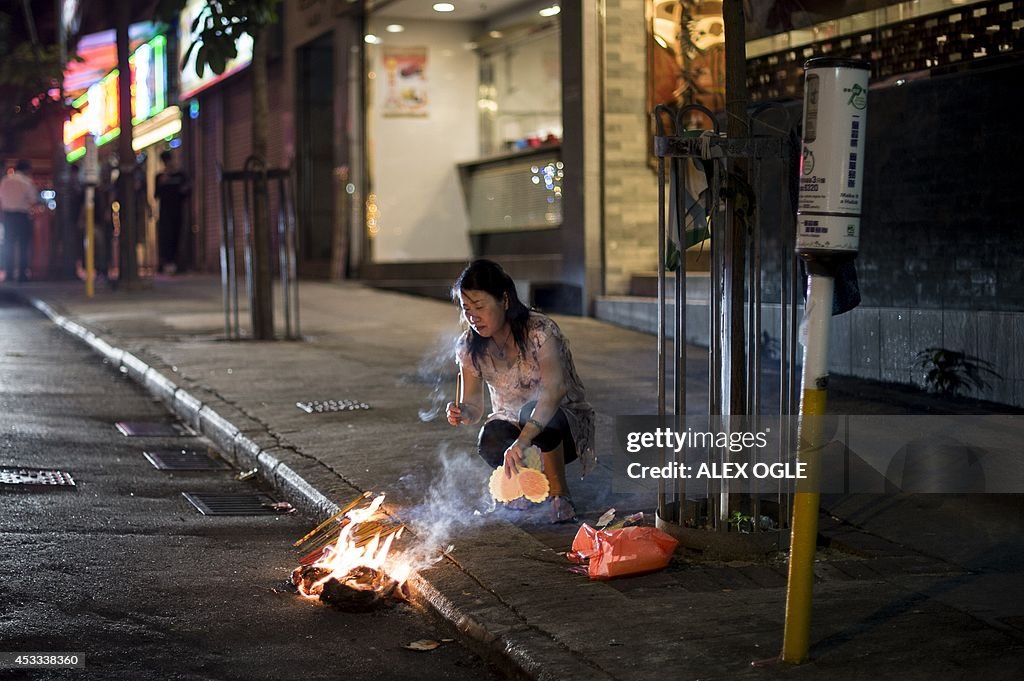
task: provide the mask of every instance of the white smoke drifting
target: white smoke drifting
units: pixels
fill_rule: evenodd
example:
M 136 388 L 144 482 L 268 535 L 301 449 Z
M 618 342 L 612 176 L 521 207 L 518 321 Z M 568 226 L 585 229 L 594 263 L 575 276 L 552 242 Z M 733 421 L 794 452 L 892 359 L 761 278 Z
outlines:
M 457 540 L 459 534 L 494 519 L 491 513 L 496 507 L 487 487 L 489 467 L 473 453 L 442 448 L 437 457 L 436 464 L 427 471 L 428 481 L 418 480 L 422 475 L 413 474 L 403 477 L 403 482 L 424 489 L 421 502 L 414 507 L 402 510 L 401 518 L 417 536 L 411 545 L 402 552 L 420 569 L 434 562 L 440 553 Z
M 417 367 L 415 374 L 406 376 L 404 382 L 426 387 L 422 400 L 427 404 L 417 412 L 421 421 L 428 422 L 444 416 L 446 404 L 456 399 L 457 365 L 455 359 L 455 350 L 459 335 L 447 335 L 438 339 L 433 350 L 422 359 Z

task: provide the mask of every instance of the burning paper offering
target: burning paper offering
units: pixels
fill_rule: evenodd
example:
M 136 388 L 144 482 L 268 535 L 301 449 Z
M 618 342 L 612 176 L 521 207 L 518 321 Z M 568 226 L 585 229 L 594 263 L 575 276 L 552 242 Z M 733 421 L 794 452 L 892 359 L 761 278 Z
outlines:
M 366 492 L 294 544 L 311 546 L 312 550 L 303 557 L 291 576 L 291 582 L 301 595 L 311 599 L 318 598 L 324 603 L 349 612 L 364 612 L 388 605 L 396 600 L 407 600 L 403 587 L 412 572 L 412 564 L 401 553 L 392 551 L 394 541 L 402 535 L 404 526 L 393 522 L 380 508 L 384 498 L 383 493 L 368 501 L 373 494 Z

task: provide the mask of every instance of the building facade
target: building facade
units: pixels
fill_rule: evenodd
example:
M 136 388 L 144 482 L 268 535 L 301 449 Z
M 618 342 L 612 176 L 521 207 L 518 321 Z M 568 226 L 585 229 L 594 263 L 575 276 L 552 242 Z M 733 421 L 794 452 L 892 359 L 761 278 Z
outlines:
M 271 166 L 293 166 L 297 183 L 303 275 L 359 278 L 379 286 L 441 296 L 468 258 L 484 256 L 502 261 L 521 285 L 522 298 L 546 310 L 603 317 L 650 329 L 650 315 L 633 310 L 616 317 L 608 301 L 636 292 L 636 276 L 657 270 L 658 185 L 651 143 L 653 106 L 662 101 L 724 106 L 721 2 L 626 0 L 551 3 L 508 0 L 440 12 L 420 1 L 297 0 L 283 3 L 280 49 L 272 61 Z M 1008 110 L 998 100 L 1020 73 L 1022 0 L 874 2 L 818 2 L 814 14 L 791 2 L 749 3 L 746 71 L 753 102 L 778 102 L 799 121 L 802 63 L 813 55 L 849 56 L 873 62 L 860 275 L 864 306 L 836 321 L 835 372 L 908 383 L 921 383 L 913 358 L 926 347 L 944 346 L 991 360 L 1004 378 L 978 395 L 1024 405 L 1024 374 L 1000 350 L 983 345 L 1005 328 L 1018 328 L 1024 287 L 1007 261 L 1019 248 L 1012 235 L 1020 202 L 1011 186 L 1017 176 L 999 171 L 1022 151 Z M 213 179 L 217 163 L 234 166 L 245 160 L 248 123 L 245 70 L 181 103 L 184 112 L 197 100 L 199 117 L 186 122 L 197 174 L 206 178 L 196 222 L 206 231 L 200 262 L 214 269 L 220 216 Z M 762 286 L 770 290 L 786 263 L 765 261 Z M 763 239 L 778 242 L 785 220 L 765 225 Z M 784 192 L 789 179 L 779 177 L 778 193 Z

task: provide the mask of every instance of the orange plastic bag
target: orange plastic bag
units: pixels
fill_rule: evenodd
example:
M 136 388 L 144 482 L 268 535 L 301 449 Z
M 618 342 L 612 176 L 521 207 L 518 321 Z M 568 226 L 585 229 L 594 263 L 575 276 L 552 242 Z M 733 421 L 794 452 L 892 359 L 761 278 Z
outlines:
M 609 531 L 597 530 L 587 524 L 583 524 L 574 539 L 570 558 L 582 562 L 588 561 L 588 574 L 591 579 L 606 579 L 660 570 L 667 566 L 678 543 L 676 539 L 656 528 L 650 527 L 633 526 Z

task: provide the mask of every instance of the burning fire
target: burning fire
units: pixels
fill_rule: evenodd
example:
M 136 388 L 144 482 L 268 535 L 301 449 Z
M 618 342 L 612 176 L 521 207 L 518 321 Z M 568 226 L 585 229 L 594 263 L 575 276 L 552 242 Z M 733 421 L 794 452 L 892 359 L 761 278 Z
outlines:
M 394 542 L 403 534 L 404 526 L 391 522 L 388 516 L 379 510 L 386 495 L 379 494 L 366 507 L 358 508 L 372 494 L 367 492 L 349 504 L 337 514 L 297 542 L 298 546 L 320 535 L 314 544 L 323 544 L 306 555 L 292 574 L 292 583 L 303 597 L 315 598 L 344 609 L 355 610 L 369 609 L 385 599 L 404 596 L 400 590 L 413 571 L 412 562 L 398 551 L 392 551 Z M 331 538 L 337 530 L 336 540 Z

